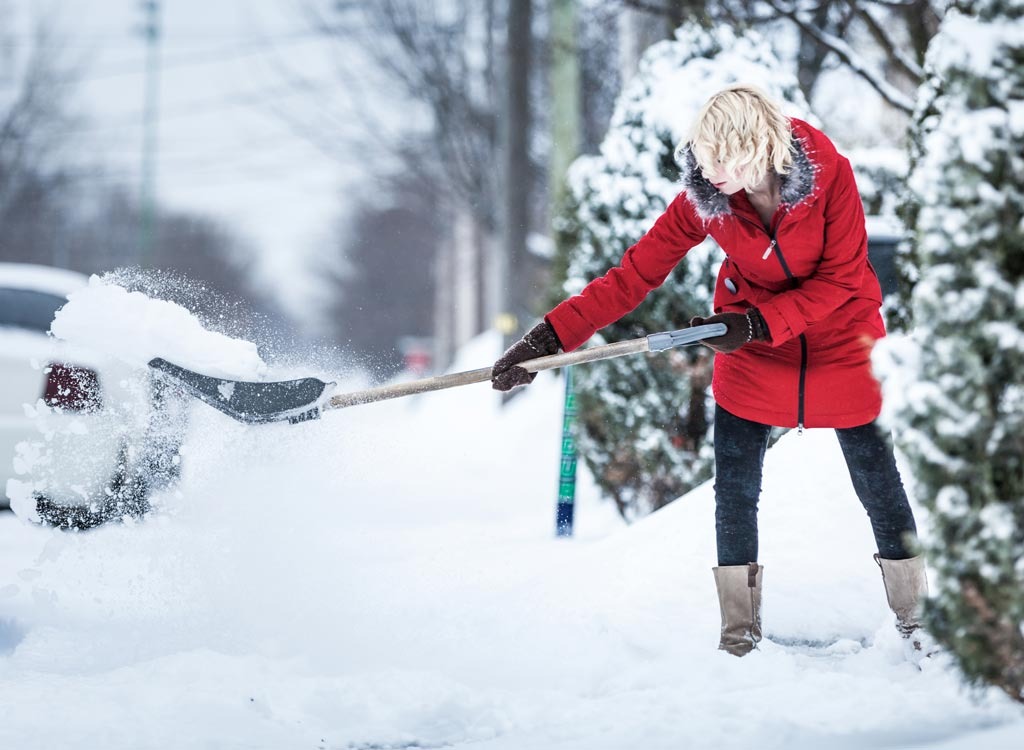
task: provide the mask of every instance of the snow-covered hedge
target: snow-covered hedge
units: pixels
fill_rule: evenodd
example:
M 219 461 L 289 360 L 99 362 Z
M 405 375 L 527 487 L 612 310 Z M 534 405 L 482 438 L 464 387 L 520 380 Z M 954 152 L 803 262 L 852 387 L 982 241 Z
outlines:
M 887 403 L 894 405 L 895 433 L 913 466 L 919 500 L 932 513 L 925 548 L 937 573 L 927 614 L 928 627 L 955 655 L 969 679 L 996 684 L 1017 700 L 1024 701 L 1024 354 L 1024 3 L 1020 0 L 984 0 L 950 11 L 928 52 L 929 80 L 921 90 L 914 134 L 914 161 L 910 178 L 917 278 L 908 302 L 915 326 L 910 337 L 893 337 L 878 353 L 888 358 Z
M 695 25 L 681 28 L 674 39 L 656 44 L 646 52 L 635 78 L 624 88 L 599 155 L 577 159 L 570 171 L 570 204 L 559 219 L 560 245 L 570 247 L 563 293 L 576 294 L 588 282 L 618 263 L 625 251 L 643 235 L 680 189 L 673 153 L 701 106 L 713 93 L 734 82 L 754 83 L 789 105 L 794 116 L 809 117 L 794 75 L 788 72 L 765 39 L 752 31 L 739 36 L 727 27 L 708 30 Z M 654 356 L 621 358 L 578 368 L 577 379 L 583 432 L 579 440 L 581 453 L 605 492 L 614 497 L 625 518 L 636 518 L 671 501 L 711 476 L 713 459 L 708 436 L 708 390 L 710 366 L 707 349 L 693 349 Z M 713 280 L 723 255 L 710 240 L 691 251 L 666 282 L 633 313 L 599 333 L 594 343 L 631 338 L 660 330 L 685 327 L 692 316 L 711 312 Z

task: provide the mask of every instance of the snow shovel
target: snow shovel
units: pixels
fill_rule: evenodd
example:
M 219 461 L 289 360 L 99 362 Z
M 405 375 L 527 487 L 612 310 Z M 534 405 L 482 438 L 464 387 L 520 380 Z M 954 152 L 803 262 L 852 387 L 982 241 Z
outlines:
M 334 385 L 311 377 L 287 381 L 265 382 L 238 381 L 207 376 L 176 365 L 161 358 L 155 358 L 147 364 L 170 378 L 195 397 L 242 423 L 257 424 L 286 421 L 295 424 L 319 418 L 325 411 L 491 380 L 491 367 L 377 387 L 332 396 L 330 392 Z M 728 329 L 722 322 L 648 335 L 644 337 L 529 360 L 519 364 L 530 373 L 644 352 L 656 352 L 696 343 L 725 334 Z

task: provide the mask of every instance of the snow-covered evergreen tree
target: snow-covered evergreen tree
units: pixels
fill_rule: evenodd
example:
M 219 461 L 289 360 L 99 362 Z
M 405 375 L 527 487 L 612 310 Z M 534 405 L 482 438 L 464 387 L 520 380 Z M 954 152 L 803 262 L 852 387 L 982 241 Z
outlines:
M 901 147 L 878 146 L 873 148 L 862 148 L 844 152 L 851 162 L 855 175 L 857 187 L 867 215 L 896 219 L 902 201 L 905 197 L 908 166 L 906 150 Z
M 729 28 L 706 29 L 696 24 L 682 27 L 674 39 L 651 46 L 641 62 L 637 74 L 621 94 L 599 156 L 579 158 L 570 171 L 571 205 L 560 217 L 561 240 L 571 249 L 564 292 L 572 294 L 619 262 L 624 252 L 645 233 L 681 188 L 673 153 L 702 105 L 715 92 L 734 82 L 754 83 L 786 103 L 794 116 L 809 117 L 796 79 L 780 61 L 764 38 L 752 31 L 738 36 Z M 709 351 L 695 348 L 649 357 L 620 358 L 580 368 L 576 376 L 583 433 L 579 440 L 580 450 L 604 491 L 614 497 L 625 518 L 635 518 L 669 502 L 711 476 L 713 458 L 708 437 L 707 393 L 710 380 Z M 711 240 L 693 250 L 663 285 L 634 312 L 597 335 L 611 342 L 661 330 L 685 327 L 692 316 L 711 313 L 713 281 L 723 256 Z
M 996 685 L 1024 703 L 1024 364 L 1024 0 L 980 0 L 960 3 L 949 12 L 928 53 L 929 79 L 921 91 L 915 124 L 911 184 L 917 278 L 908 302 L 915 325 L 913 335 L 882 347 L 899 369 L 887 378 L 887 401 L 894 403 L 895 434 L 912 463 L 919 500 L 932 513 L 924 546 L 937 573 L 926 617 L 931 631 L 952 651 L 969 679 Z

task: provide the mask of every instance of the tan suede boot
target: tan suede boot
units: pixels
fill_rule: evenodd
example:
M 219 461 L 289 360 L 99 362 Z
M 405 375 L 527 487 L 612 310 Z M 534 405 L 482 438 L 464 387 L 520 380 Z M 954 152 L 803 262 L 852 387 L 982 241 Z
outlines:
M 714 567 L 713 570 L 719 598 L 722 624 L 719 648 L 737 656 L 744 656 L 755 648 L 762 637 L 760 616 L 761 598 L 761 587 L 763 567 L 755 563 L 750 563 L 746 565 Z
M 874 558 L 881 570 L 889 606 L 896 615 L 896 627 L 903 637 L 913 642 L 914 648 L 918 650 L 922 649 L 920 610 L 921 603 L 927 596 L 928 590 L 923 555 L 901 560 L 885 560 L 875 553 Z

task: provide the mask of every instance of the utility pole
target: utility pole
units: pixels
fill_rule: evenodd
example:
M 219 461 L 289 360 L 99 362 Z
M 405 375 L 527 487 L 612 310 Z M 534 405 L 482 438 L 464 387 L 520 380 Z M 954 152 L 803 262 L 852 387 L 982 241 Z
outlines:
M 502 278 L 504 303 L 498 320 L 508 344 L 522 334 L 529 307 L 530 259 L 527 249 L 530 221 L 531 174 L 529 156 L 529 139 L 531 120 L 529 89 L 532 34 L 532 0 L 509 0 L 506 45 L 506 93 L 504 117 L 504 177 L 503 190 L 504 204 L 502 230 Z
M 156 174 L 158 139 L 159 76 L 160 72 L 159 43 L 161 35 L 160 18 L 160 0 L 139 0 L 144 16 L 142 32 L 146 44 L 146 48 L 140 189 L 139 198 L 140 224 L 139 231 L 138 264 L 144 268 L 150 265 L 154 235 Z
M 582 139 L 582 91 L 578 47 L 576 0 L 552 0 L 550 11 L 551 19 L 551 71 L 552 153 L 549 178 L 552 212 L 556 213 L 561 210 L 567 195 L 567 172 L 572 162 L 579 156 Z

